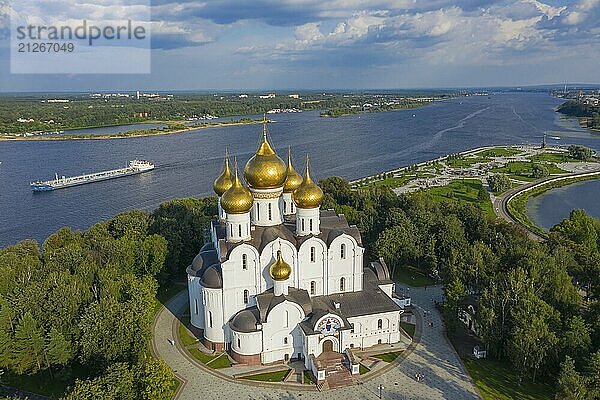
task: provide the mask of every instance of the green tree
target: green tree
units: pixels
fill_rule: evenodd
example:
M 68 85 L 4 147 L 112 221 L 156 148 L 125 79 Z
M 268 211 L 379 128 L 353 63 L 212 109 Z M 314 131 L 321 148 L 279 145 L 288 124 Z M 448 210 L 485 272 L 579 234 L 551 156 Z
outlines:
M 71 342 L 63 336 L 61 332 L 53 326 L 48 335 L 45 352 L 48 359 L 48 364 L 66 366 L 73 357 L 73 351 Z
M 37 322 L 28 311 L 19 322 L 16 327 L 14 337 L 14 350 L 15 359 L 14 368 L 16 372 L 21 374 L 28 371 L 35 372 L 39 371 L 45 367 L 44 361 L 45 357 L 44 352 L 45 345 L 44 334 Z
M 549 172 L 547 167 L 541 164 L 533 163 L 532 162 L 531 171 L 531 177 L 537 179 L 545 177 L 549 175 Z
M 581 376 L 575 369 L 574 360 L 567 355 L 561 366 L 560 372 L 558 380 L 557 391 L 555 398 L 558 400 L 585 400 L 589 399 L 586 387 Z
M 140 389 L 137 390 L 139 399 L 144 400 L 160 400 L 172 398 L 174 394 L 174 385 L 175 379 L 173 373 L 165 362 L 159 358 L 148 357 L 137 366 L 136 380 Z

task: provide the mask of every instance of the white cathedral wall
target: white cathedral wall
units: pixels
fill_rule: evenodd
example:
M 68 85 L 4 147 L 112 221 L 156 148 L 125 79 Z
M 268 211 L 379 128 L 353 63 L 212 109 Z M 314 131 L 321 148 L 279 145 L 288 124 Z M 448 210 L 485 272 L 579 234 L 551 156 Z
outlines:
M 325 291 L 325 282 L 324 278 L 326 269 L 325 265 L 328 253 L 326 243 L 317 238 L 310 238 L 303 242 L 298 251 L 298 262 L 299 266 L 298 275 L 298 287 L 306 290 L 312 296 L 324 295 Z M 310 293 L 310 282 L 315 281 L 315 294 Z M 311 248 L 315 248 L 315 258 L 314 262 L 311 261 Z
M 223 313 L 222 290 L 220 289 L 214 289 L 202 287 L 202 292 L 204 303 L 205 315 L 204 319 L 205 323 L 205 329 L 204 334 L 205 338 L 212 342 L 222 343 L 225 342 L 224 321 Z
M 342 351 L 347 348 L 367 348 L 377 344 L 381 339 L 381 343 L 396 343 L 400 341 L 399 320 L 399 312 L 395 311 L 393 312 L 385 313 L 356 317 L 347 318 L 349 322 L 355 326 L 351 333 L 346 333 L 343 338 L 344 339 Z M 378 328 L 378 319 L 382 319 L 382 329 Z
M 265 245 L 260 257 L 260 269 L 259 294 L 274 286 L 272 279 L 269 272 L 270 266 L 276 261 L 277 253 L 281 249 L 283 260 L 292 267 L 292 272 L 289 281 L 291 286 L 296 286 L 293 284 L 296 280 L 298 268 L 297 253 L 295 246 L 291 243 L 282 239 L 277 239 Z
M 272 309 L 267 316 L 267 320 L 262 326 L 263 347 L 262 362 L 266 364 L 284 359 L 286 354 L 291 358 L 297 357 L 298 353 L 302 353 L 303 345 L 303 337 L 301 329 L 298 325 L 305 317 L 304 313 L 300 306 L 290 301 L 285 301 Z M 287 344 L 284 342 L 287 337 Z
M 246 333 L 232 331 L 232 339 L 231 348 L 237 353 L 243 355 L 254 355 L 262 353 L 262 333 L 261 331 Z
M 200 329 L 204 329 L 204 305 L 202 299 L 201 289 L 200 282 L 200 278 L 188 275 L 188 290 L 190 309 L 190 321 L 192 325 Z
M 350 235 L 344 234 L 337 237 L 330 243 L 328 252 L 329 256 L 327 274 L 328 281 L 327 282 L 328 289 L 327 294 L 346 292 L 358 291 L 362 290 L 363 272 L 362 257 L 364 251 Z M 342 258 L 341 249 L 343 244 L 345 247 L 345 258 Z M 341 290 L 341 279 L 344 278 L 344 290 Z
M 234 248 L 229 255 L 229 259 L 221 264 L 223 277 L 223 318 L 226 323 L 239 311 L 255 305 L 255 297 L 259 292 L 258 282 L 259 276 L 259 256 L 257 250 L 252 246 L 245 244 L 241 244 Z M 244 290 L 248 290 L 248 304 L 244 303 Z M 246 258 L 246 269 L 244 269 L 244 254 Z

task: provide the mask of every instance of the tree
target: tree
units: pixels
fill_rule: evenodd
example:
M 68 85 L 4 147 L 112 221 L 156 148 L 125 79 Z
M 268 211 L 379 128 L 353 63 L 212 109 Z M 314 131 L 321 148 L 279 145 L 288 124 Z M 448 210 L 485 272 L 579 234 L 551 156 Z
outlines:
M 44 362 L 45 357 L 44 352 L 45 344 L 44 335 L 37 322 L 28 311 L 19 322 L 15 330 L 14 339 L 14 349 L 15 361 L 14 366 L 15 372 L 21 374 L 30 371 L 35 372 L 39 371 L 45 367 Z
M 495 174 L 488 176 L 487 180 L 491 190 L 496 193 L 501 193 L 511 188 L 511 181 L 506 175 L 502 174 Z
M 582 378 L 575 369 L 574 361 L 571 357 L 567 356 L 561 365 L 557 388 L 557 392 L 555 398 L 558 400 L 585 400 L 589 399 L 585 385 Z
M 102 375 L 93 379 L 82 380 L 78 380 L 72 389 L 63 400 L 95 400 L 99 399 L 106 400 L 132 400 L 140 398 L 136 395 L 134 381 L 134 373 L 126 363 L 115 363 L 108 368 L 106 372 Z
M 547 167 L 541 164 L 533 163 L 532 162 L 531 171 L 531 177 L 537 179 L 545 177 L 549 175 L 549 172 Z
M 61 332 L 53 326 L 48 335 L 45 352 L 48 359 L 48 364 L 66 366 L 73 356 L 73 351 L 71 342 L 63 336 Z
M 537 371 L 550 351 L 558 342 L 555 334 L 550 328 L 551 324 L 556 323 L 556 318 L 555 311 L 547 304 L 529 292 L 525 297 L 516 304 L 511 313 L 515 324 L 510 343 L 511 358 L 519 376 L 519 381 L 522 381 L 525 377 L 529 376 L 535 381 Z
M 173 396 L 174 386 L 175 379 L 173 373 L 165 362 L 159 358 L 148 357 L 136 367 L 136 380 L 138 383 L 138 398 L 144 400 L 157 400 L 168 399 Z
M 581 160 L 587 160 L 591 158 L 593 156 L 594 152 L 593 150 L 584 146 L 578 145 L 571 145 L 568 147 L 568 151 L 571 157 Z

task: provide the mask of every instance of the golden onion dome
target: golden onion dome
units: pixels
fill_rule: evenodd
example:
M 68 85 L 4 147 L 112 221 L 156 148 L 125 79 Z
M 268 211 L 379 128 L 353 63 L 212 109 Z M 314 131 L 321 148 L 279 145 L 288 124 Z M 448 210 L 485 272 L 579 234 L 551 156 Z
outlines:
M 293 168 L 291 160 L 291 150 L 292 149 L 288 148 L 288 163 L 286 175 L 286 179 L 284 183 L 284 193 L 291 193 L 295 191 L 302 183 L 303 179 L 301 175 Z
M 269 271 L 271 276 L 273 280 L 278 281 L 284 281 L 290 278 L 292 270 L 291 266 L 284 261 L 282 257 L 282 253 L 280 249 L 277 253 L 277 258 L 275 262 L 271 266 Z
M 310 176 L 309 165 L 309 160 L 307 156 L 305 178 L 300 186 L 293 194 L 293 199 L 298 208 L 308 209 L 320 207 L 324 197 L 324 194 L 321 188 L 313 182 Z
M 216 194 L 220 197 L 233 185 L 233 177 L 230 170 L 229 164 L 228 153 L 226 149 L 226 152 L 223 171 L 215 180 L 213 184 L 213 188 Z
M 243 186 L 238 176 L 237 160 L 235 163 L 235 174 L 232 186 L 221 196 L 221 206 L 227 214 L 243 214 L 248 212 L 252 208 L 253 202 L 253 197 L 251 192 L 247 188 Z
M 267 138 L 266 123 L 266 116 L 264 120 L 263 137 L 262 142 L 254 156 L 246 163 L 244 170 L 244 177 L 249 186 L 256 189 L 270 189 L 282 187 L 286 179 L 286 166 L 282 159 L 277 155 L 269 143 Z

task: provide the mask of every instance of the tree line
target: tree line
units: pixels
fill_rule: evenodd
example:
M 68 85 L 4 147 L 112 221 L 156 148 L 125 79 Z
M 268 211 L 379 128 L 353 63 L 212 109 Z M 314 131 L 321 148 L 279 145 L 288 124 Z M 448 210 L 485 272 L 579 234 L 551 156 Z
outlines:
M 165 203 L 152 213 L 136 210 L 120 214 L 110 220 L 97 223 L 85 232 L 62 228 L 49 237 L 40 248 L 35 241 L 25 240 L 0 250 L 0 367 L 5 373 L 2 379 L 6 383 L 25 374 L 62 383 L 68 390 L 63 393 L 64 399 L 163 399 L 172 397 L 176 383 L 172 372 L 164 362 L 151 356 L 148 352 L 158 287 L 182 278 L 186 267 L 202 245 L 205 227 L 216 210 L 214 199 L 182 199 Z

